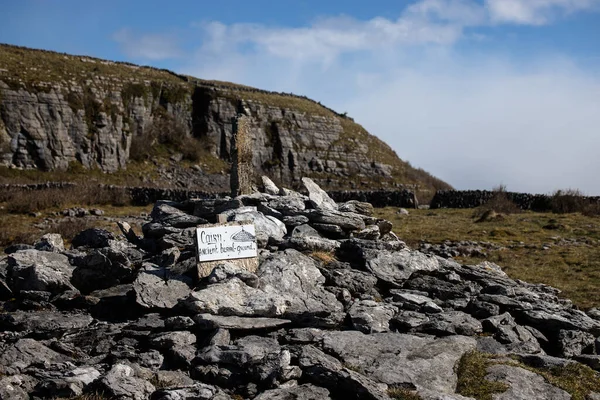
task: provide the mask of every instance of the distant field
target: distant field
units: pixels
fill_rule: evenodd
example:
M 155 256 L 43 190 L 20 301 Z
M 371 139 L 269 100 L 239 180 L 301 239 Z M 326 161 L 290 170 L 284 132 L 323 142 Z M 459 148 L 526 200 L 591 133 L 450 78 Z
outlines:
M 410 210 L 410 215 L 399 216 L 396 208 L 376 209 L 377 216 L 391 220 L 394 224 L 394 231 L 401 239 L 414 248 L 418 248 L 422 241 L 435 244 L 440 244 L 447 240 L 488 242 L 502 246 L 501 250 L 486 250 L 487 258 L 475 257 L 460 257 L 456 259 L 463 263 L 472 264 L 487 260 L 497 263 L 513 278 L 533 283 L 544 283 L 561 289 L 563 296 L 570 299 L 581 308 L 600 307 L 600 224 L 600 217 L 587 217 L 578 213 L 562 214 L 526 212 L 507 215 L 501 220 L 476 223 L 475 210 L 465 209 Z

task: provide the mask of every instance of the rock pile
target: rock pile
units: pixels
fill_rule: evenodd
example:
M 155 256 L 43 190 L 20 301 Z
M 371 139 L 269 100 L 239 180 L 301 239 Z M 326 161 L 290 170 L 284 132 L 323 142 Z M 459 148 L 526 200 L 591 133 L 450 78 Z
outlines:
M 337 204 L 312 181 L 305 179 L 308 197 L 265 182 L 265 192 L 225 199 L 192 199 L 179 203 L 164 201 L 157 202 L 140 238 L 125 224 L 120 225 L 128 241 L 99 228 L 82 231 L 67 250 L 59 234 L 46 234 L 33 248 L 15 246 L 0 261 L 0 295 L 4 310 L 0 317 L 0 399 L 68 398 L 85 393 L 103 393 L 107 398 L 168 400 L 197 399 L 388 399 L 400 390 L 416 391 L 421 399 L 468 399 L 457 393 L 457 364 L 465 353 L 477 350 L 505 356 L 513 355 L 526 364 L 548 366 L 579 362 L 600 369 L 600 312 L 581 313 L 551 287 L 512 280 L 492 263 L 468 266 L 410 249 L 392 233 L 391 222 L 374 218 L 371 204 L 353 201 Z M 253 221 L 256 227 L 260 264 L 255 274 L 224 261 L 206 279 L 197 279 L 194 234 L 195 226 L 215 221 L 222 214 L 230 221 Z M 569 399 L 570 395 L 545 381 L 541 376 L 508 363 L 489 366 L 486 379 L 507 383 L 502 399 Z

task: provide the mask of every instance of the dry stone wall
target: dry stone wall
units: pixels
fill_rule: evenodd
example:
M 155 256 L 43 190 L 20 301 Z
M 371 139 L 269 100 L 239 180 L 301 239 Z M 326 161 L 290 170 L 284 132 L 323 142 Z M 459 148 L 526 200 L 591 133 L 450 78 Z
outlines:
M 471 190 L 466 191 L 448 190 L 443 191 L 437 191 L 430 204 L 430 208 L 475 208 L 485 204 L 497 193 L 493 191 Z M 547 211 L 551 210 L 551 203 L 552 197 L 548 195 L 510 192 L 505 193 L 510 200 L 523 210 L 543 211 Z M 600 202 L 600 197 L 584 197 L 591 202 Z

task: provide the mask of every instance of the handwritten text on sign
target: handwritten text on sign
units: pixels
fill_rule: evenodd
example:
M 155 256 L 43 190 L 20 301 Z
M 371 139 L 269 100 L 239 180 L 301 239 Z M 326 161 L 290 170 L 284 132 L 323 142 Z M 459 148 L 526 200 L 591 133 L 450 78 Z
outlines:
M 252 225 L 227 225 L 208 227 L 198 227 L 197 232 L 198 258 L 200 262 L 233 259 L 257 257 L 257 249 L 255 233 L 255 227 Z

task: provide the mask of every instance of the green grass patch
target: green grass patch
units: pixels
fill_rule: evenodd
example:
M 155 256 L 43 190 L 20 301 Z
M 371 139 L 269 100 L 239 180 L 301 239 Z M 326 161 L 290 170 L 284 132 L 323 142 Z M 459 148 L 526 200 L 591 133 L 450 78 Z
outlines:
M 506 384 L 499 382 L 493 382 L 485 379 L 487 367 L 493 365 L 492 356 L 483 353 L 472 351 L 464 354 L 457 365 L 457 373 L 458 379 L 456 392 L 464 396 L 473 397 L 478 400 L 492 400 L 494 394 L 504 392 L 509 388 Z

